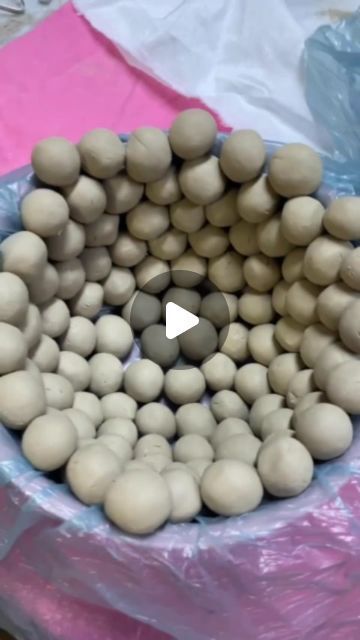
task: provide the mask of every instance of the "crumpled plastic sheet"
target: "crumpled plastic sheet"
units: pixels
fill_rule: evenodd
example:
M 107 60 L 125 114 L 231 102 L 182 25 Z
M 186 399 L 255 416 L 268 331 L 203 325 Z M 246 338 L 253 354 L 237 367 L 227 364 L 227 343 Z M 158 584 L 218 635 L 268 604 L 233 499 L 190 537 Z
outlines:
M 360 417 L 354 419 L 355 437 L 351 449 L 342 457 L 332 462 L 317 465 L 315 478 L 310 488 L 296 499 L 270 500 L 255 512 L 236 518 L 201 518 L 195 523 L 166 526 L 152 537 L 140 538 L 124 535 L 110 525 L 99 508 L 84 506 L 73 497 L 65 485 L 57 484 L 31 467 L 21 455 L 18 437 L 0 425 L 0 623 L 22 640 L 247 640 L 358 640 L 360 633 L 358 603 L 360 599 Z M 21 227 L 17 204 L 34 183 L 28 166 L 0 180 L 0 226 L 3 238 Z M 319 196 L 325 204 L 336 192 L 336 184 L 328 184 L 320 189 Z M 269 142 L 267 152 L 272 153 L 277 145 Z M 219 136 L 216 152 L 224 136 Z

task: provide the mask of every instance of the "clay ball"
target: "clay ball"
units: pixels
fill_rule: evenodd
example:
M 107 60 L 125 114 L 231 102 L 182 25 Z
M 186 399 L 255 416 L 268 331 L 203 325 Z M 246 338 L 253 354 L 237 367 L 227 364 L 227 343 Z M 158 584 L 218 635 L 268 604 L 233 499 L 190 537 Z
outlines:
M 332 200 L 325 213 L 324 218 L 324 225 L 326 230 L 333 236 L 342 240 L 360 240 L 359 203 L 360 201 L 357 196 L 349 196 L 347 197 L 342 197 Z
M 113 244 L 116 240 L 118 236 L 119 220 L 117 216 L 107 214 L 103 213 L 96 221 L 85 226 L 85 243 L 87 247 L 108 246 Z
M 112 314 L 106 314 L 97 320 L 95 325 L 96 331 L 96 351 L 100 353 L 109 353 L 119 358 L 123 358 L 128 354 L 132 347 L 134 338 L 132 330 L 129 324 L 124 319 Z
M 223 390 L 214 394 L 211 400 L 210 407 L 213 414 L 217 421 L 220 422 L 227 418 L 239 418 L 246 420 L 249 414 L 248 408 L 246 404 L 235 391 L 229 390 Z
M 74 316 L 70 318 L 69 328 L 61 338 L 61 347 L 63 350 L 72 351 L 86 358 L 94 351 L 96 342 L 96 329 L 92 322 L 88 319 L 80 316 Z
M 241 295 L 239 299 L 238 309 L 240 318 L 249 324 L 256 325 L 268 323 L 273 319 L 274 311 L 272 304 L 272 299 L 270 293 L 262 293 L 248 287 Z
M 207 507 L 212 510 L 215 514 L 226 516 L 237 516 L 255 509 L 261 502 L 263 495 L 263 490 L 261 482 L 257 473 L 251 466 L 238 460 L 227 460 L 219 460 L 207 468 L 204 474 L 200 485 L 202 498 Z
M 201 370 L 204 375 L 207 385 L 212 391 L 219 391 L 225 389 L 230 389 L 233 387 L 236 370 L 236 365 L 230 357 L 222 353 L 214 353 L 207 357 L 203 362 L 201 366 Z
M 75 145 L 64 138 L 60 137 L 49 137 L 37 143 L 33 149 L 31 157 L 31 162 L 34 170 L 38 178 L 43 182 L 52 186 L 59 187 L 70 185 L 74 183 L 78 179 L 80 170 L 80 155 Z
M 186 233 L 191 233 L 195 232 L 201 228 L 205 222 L 205 214 L 204 209 L 202 206 L 195 204 L 186 198 L 184 198 L 170 207 L 170 220 L 172 225 L 177 229 Z
M 42 382 L 32 374 L 23 370 L 10 373 L 5 375 L 0 378 L 0 422 L 8 428 L 18 430 L 22 430 L 34 419 L 44 414 L 46 409 L 46 401 L 44 389 Z
M 238 222 L 237 199 L 237 189 L 231 189 L 218 200 L 210 204 L 205 207 L 205 214 L 208 221 L 211 225 L 218 227 L 230 227 Z
M 119 474 L 121 470 L 121 462 L 117 457 L 114 452 L 104 445 L 96 442 L 77 450 L 73 455 L 68 462 L 66 469 L 66 479 L 72 491 L 84 504 L 91 505 L 103 504 L 106 492 Z
M 251 356 L 257 362 L 266 366 L 269 366 L 273 359 L 283 351 L 283 350 L 276 338 L 275 333 L 275 327 L 273 324 L 265 323 L 266 324 L 261 324 L 250 329 L 248 336 L 248 346 Z
M 95 438 L 96 433 L 94 424 L 92 422 L 85 413 L 76 409 L 72 408 L 68 408 L 61 413 L 68 418 L 74 426 L 79 440 L 86 439 L 90 439 Z
M 46 400 L 47 406 L 60 410 L 66 409 L 72 407 L 74 400 L 74 389 L 71 383 L 65 377 L 58 374 L 45 372 L 46 373 L 42 373 L 42 378 L 45 390 Z
M 106 205 L 106 194 L 102 185 L 97 181 L 87 176 L 82 175 L 75 184 L 64 188 L 63 192 L 66 198 L 67 203 L 70 209 L 70 216 L 76 221 L 85 225 L 93 223 L 104 213 Z
M 285 145 L 276 151 L 270 160 L 269 169 L 269 179 L 272 186 L 277 193 L 287 198 L 298 196 L 303 196 L 312 194 L 320 186 L 323 173 L 322 162 L 320 157 L 315 151 L 305 144 L 294 143 Z
M 189 109 L 184 111 L 176 117 L 169 131 L 169 138 L 170 144 L 175 154 L 186 160 L 190 160 L 198 158 L 209 152 L 215 141 L 217 130 L 216 122 L 210 113 L 202 109 L 195 109 Z
M 55 268 L 58 276 L 58 285 L 49 299 L 56 293 L 57 297 L 65 300 L 69 300 L 79 293 L 85 282 L 85 271 L 81 262 L 77 257 L 63 262 L 57 263 Z M 46 300 L 42 301 L 46 303 Z
M 95 178 L 102 179 L 110 178 L 116 174 L 124 167 L 125 159 L 125 145 L 113 131 L 103 128 L 97 128 L 85 134 L 81 139 L 78 145 L 83 169 L 87 173 Z
M 226 180 L 220 168 L 219 160 L 216 156 L 210 155 L 193 160 L 189 160 L 185 161 L 180 170 L 179 179 L 181 189 L 185 196 L 194 203 L 200 205 L 207 205 L 219 199 L 222 195 L 226 186 Z
M 30 231 L 19 231 L 6 238 L 1 244 L 1 250 L 2 267 L 3 271 L 7 271 L 18 275 L 25 283 L 29 283 L 40 275 L 46 264 L 47 260 L 47 249 L 45 243 L 41 238 Z
M 22 439 L 22 450 L 24 455 L 31 463 L 35 468 L 44 471 L 53 471 L 63 466 L 74 452 L 77 445 L 77 433 L 75 428 L 69 418 L 59 412 L 58 414 L 44 415 L 34 419 L 27 428 Z
M 160 394 L 162 390 L 164 382 L 164 375 L 161 368 L 155 363 L 148 359 L 143 359 L 129 365 L 125 372 L 124 381 L 124 387 L 126 392 L 138 402 L 146 403 L 155 400 Z
M 249 423 L 252 430 L 255 435 L 260 436 L 264 418 L 271 413 L 285 406 L 285 399 L 282 395 L 269 393 L 258 398 L 254 403 L 251 408 L 249 416 Z
M 201 361 L 215 351 L 217 350 L 218 338 L 216 330 L 210 322 L 204 318 L 199 317 L 199 322 L 196 326 L 180 335 L 178 339 L 181 351 L 184 356 L 194 361 Z
M 95 394 L 85 391 L 78 391 L 80 392 L 75 392 L 73 404 L 73 408 L 77 409 L 84 412 L 88 416 L 95 426 L 97 428 L 101 425 L 105 417 L 105 413 L 103 416 L 102 404 L 99 399 Z
M 122 316 L 134 330 L 141 331 L 154 324 L 158 323 L 161 317 L 162 310 L 162 306 L 160 301 L 157 297 L 138 290 L 136 290 L 134 294 L 122 309 Z
M 98 353 L 93 355 L 89 362 L 89 385 L 90 391 L 99 397 L 118 391 L 121 386 L 123 378 L 123 367 L 121 361 L 114 355 L 110 353 Z
M 243 259 L 236 252 L 230 251 L 219 256 L 210 258 L 208 266 L 208 279 L 221 291 L 231 293 L 240 291 L 245 283 L 243 271 Z
M 195 253 L 200 256 L 206 258 L 213 258 L 222 255 L 228 247 L 229 242 L 227 234 L 221 228 L 208 224 L 198 231 L 189 234 L 188 239 L 190 245 Z
M 103 283 L 103 290 L 104 302 L 108 305 L 114 306 L 123 305 L 129 300 L 134 292 L 136 286 L 136 282 L 132 271 L 126 268 L 120 267 L 113 267 Z M 98 284 L 96 283 L 88 283 L 91 284 Z
M 283 234 L 288 241 L 294 245 L 305 246 L 309 244 L 317 237 L 321 235 L 323 227 L 324 207 L 317 199 L 307 196 L 301 196 L 288 200 L 284 205 L 281 216 L 281 229 Z
M 262 483 L 268 492 L 275 497 L 284 498 L 296 496 L 303 492 L 310 484 L 312 479 L 314 468 L 313 461 L 310 454 L 302 443 L 288 437 L 279 437 L 261 448 L 258 456 L 257 467 Z
M 84 270 L 86 281 L 95 282 L 101 281 L 108 276 L 112 266 L 111 258 L 106 247 L 95 247 L 93 248 L 85 248 L 83 252 L 80 255 L 80 260 Z
M 344 258 L 342 263 L 340 272 L 340 276 L 343 282 L 351 289 L 357 292 L 360 292 L 360 247 L 358 247 L 349 252 Z
M 89 363 L 81 356 L 75 353 L 68 351 L 61 351 L 60 354 L 59 361 L 57 369 L 57 373 L 67 379 L 72 385 L 75 391 L 83 391 L 89 386 L 91 374 Z
M 314 365 L 314 379 L 317 386 L 320 390 L 325 390 L 330 372 L 333 370 L 339 365 L 350 360 L 354 360 L 356 357 L 354 353 L 350 351 L 340 342 L 333 342 L 324 348 L 319 355 Z
M 341 315 L 339 323 L 339 335 L 341 340 L 345 346 L 356 354 L 360 354 L 360 321 L 359 317 L 360 309 L 360 300 L 356 300 L 348 305 Z
M 166 338 L 166 330 L 164 325 L 156 324 L 146 328 L 141 335 L 141 349 L 143 357 L 147 358 L 164 368 L 168 368 L 174 365 L 178 358 L 180 350 L 177 338 L 171 339 Z
M 83 250 L 85 245 L 85 231 L 83 225 L 78 223 L 71 219 L 69 219 L 61 233 L 48 239 L 47 242 L 48 253 L 50 259 L 59 262 L 70 260 L 79 256 Z
M 241 362 L 247 359 L 249 355 L 248 342 L 249 331 L 245 326 L 237 322 L 233 322 L 221 329 L 219 333 L 219 350 L 236 362 Z
M 242 185 L 239 191 L 237 201 L 237 206 L 240 217 L 250 223 L 256 224 L 264 221 L 270 218 L 276 211 L 281 198 L 273 189 L 266 175 L 265 174 L 255 179 Z
M 58 344 L 50 337 L 44 334 L 42 335 L 38 344 L 33 349 L 30 354 L 32 360 L 42 372 L 54 372 L 57 368 L 60 355 L 60 350 Z
M 111 214 L 122 214 L 127 212 L 136 206 L 141 200 L 144 190 L 144 186 L 141 184 L 133 180 L 124 172 L 104 181 L 103 185 L 106 196 L 106 211 Z
M 257 237 L 257 229 L 256 225 L 246 221 L 247 220 L 241 220 L 232 225 L 229 231 L 229 239 L 232 246 L 236 251 L 238 253 L 243 256 L 250 256 L 259 253 L 259 249 Z
M 214 457 L 214 452 L 212 447 L 206 438 L 198 434 L 189 434 L 182 436 L 175 442 L 173 452 L 174 460 L 185 463 L 193 459 L 203 458 L 211 461 Z
M 58 298 L 54 298 L 40 307 L 42 326 L 43 333 L 53 338 L 57 338 L 67 331 L 70 323 L 70 313 L 68 308 L 64 301 Z
M 182 196 L 178 181 L 177 172 L 175 166 L 170 166 L 164 176 L 155 181 L 151 182 L 146 185 L 145 193 L 147 198 L 156 204 L 163 205 L 169 205 L 178 201 Z
M 223 171 L 228 178 L 235 182 L 246 182 L 255 178 L 261 173 L 266 157 L 266 153 L 265 146 L 262 139 L 256 131 L 243 129 L 245 130 L 235 131 L 226 138 L 222 147 L 220 157 L 220 164 Z
M 266 440 L 271 434 L 276 433 L 281 433 L 290 430 L 291 428 L 293 413 L 292 409 L 288 408 L 283 408 L 281 407 L 265 415 L 261 423 L 261 433 L 260 433 L 262 440 Z
M 1 272 L 0 275 L 0 297 L 1 301 L 0 316 L 0 321 L 3 322 L 15 325 L 19 325 L 25 320 L 28 308 L 29 300 L 29 294 L 26 286 L 19 276 L 11 273 Z
M 303 335 L 300 347 L 300 354 L 304 362 L 309 368 L 313 368 L 323 349 L 336 341 L 336 334 L 325 327 L 321 323 L 316 323 L 306 328 Z
M 128 418 L 119 418 L 109 418 L 104 421 L 101 425 L 98 430 L 98 435 L 115 435 L 120 436 L 126 440 L 132 447 L 136 444 L 138 437 L 138 433 L 137 428 L 134 422 Z
M 236 391 L 245 402 L 252 404 L 255 400 L 264 395 L 270 393 L 270 389 L 267 377 L 268 369 L 264 366 L 257 363 L 251 363 L 244 365 L 236 372 L 234 380 L 234 386 Z
M 130 396 L 122 392 L 115 392 L 101 397 L 101 411 L 103 415 L 103 419 L 106 420 L 114 418 L 122 418 L 134 420 L 137 409 L 137 402 Z
M 312 241 L 305 252 L 303 268 L 305 277 L 316 285 L 326 286 L 338 281 L 340 274 L 340 270 L 343 260 L 350 250 L 351 246 L 347 242 L 328 236 L 322 236 Z
M 167 485 L 170 492 L 172 505 L 169 517 L 170 522 L 177 523 L 191 521 L 200 511 L 202 505 L 197 481 L 194 478 L 188 471 L 179 469 L 174 469 L 170 470 L 165 470 L 162 475 Z
M 135 421 L 140 433 L 143 435 L 155 433 L 163 436 L 167 439 L 171 439 L 176 434 L 176 421 L 173 412 L 165 405 L 154 402 L 150 402 L 139 409 L 136 414 Z
M 150 433 L 140 437 L 135 447 L 134 452 L 136 458 L 146 459 L 145 458 L 159 454 L 163 455 L 168 457 L 169 462 L 172 458 L 172 452 L 171 447 L 165 437 L 159 434 Z
M 35 233 L 41 237 L 48 237 L 60 233 L 64 228 L 69 218 L 69 207 L 64 198 L 59 194 L 49 189 L 39 188 L 31 192 L 25 196 L 21 203 L 21 217 L 24 228 Z
M 216 427 L 211 437 L 210 441 L 215 451 L 221 443 L 235 435 L 251 434 L 251 430 L 247 422 L 246 422 L 240 418 L 230 417 L 221 421 Z
M 19 329 L 9 324 L 0 322 L 0 375 L 11 373 L 16 370 L 23 369 L 25 364 L 25 360 L 27 355 L 27 344 L 25 338 Z
M 183 366 L 168 370 L 165 375 L 164 388 L 165 394 L 170 401 L 177 405 L 181 405 L 199 401 L 205 391 L 206 386 L 205 379 L 201 371 L 191 366 Z
M 180 436 L 184 436 L 190 434 L 197 434 L 210 440 L 216 428 L 216 422 L 209 408 L 199 403 L 192 403 L 188 404 L 185 404 L 178 409 L 175 414 L 177 430 L 177 434 Z
M 259 450 L 262 444 L 260 440 L 249 433 L 250 434 L 235 434 L 224 440 L 216 447 L 215 454 L 216 460 L 225 459 L 235 459 L 250 465 L 255 465 Z
M 331 331 L 336 332 L 338 329 L 340 318 L 348 305 L 357 299 L 355 292 L 350 289 L 347 285 L 341 282 L 337 282 L 330 285 L 321 292 L 318 298 L 316 310 L 321 323 Z
M 151 127 L 143 127 L 135 130 L 130 136 L 127 144 L 126 165 L 126 169 L 128 174 L 134 181 L 147 183 L 161 179 L 165 175 L 169 168 L 172 160 L 172 155 L 168 137 L 164 132 L 159 129 Z
M 343 409 L 328 403 L 320 403 L 314 405 L 297 415 L 295 423 L 296 436 L 303 444 L 314 458 L 320 460 L 329 460 L 341 455 L 348 449 L 351 444 L 353 436 L 353 427 L 350 419 Z
M 358 414 L 360 411 L 360 404 L 358 392 L 358 388 L 360 376 L 360 362 L 357 360 L 353 360 L 342 363 L 330 372 L 326 382 L 326 394 L 330 401 L 342 408 L 350 414 Z
M 270 364 L 268 371 L 268 377 L 269 383 L 274 392 L 280 395 L 286 395 L 291 378 L 299 371 L 303 368 L 301 360 L 297 353 L 284 353 L 276 357 Z

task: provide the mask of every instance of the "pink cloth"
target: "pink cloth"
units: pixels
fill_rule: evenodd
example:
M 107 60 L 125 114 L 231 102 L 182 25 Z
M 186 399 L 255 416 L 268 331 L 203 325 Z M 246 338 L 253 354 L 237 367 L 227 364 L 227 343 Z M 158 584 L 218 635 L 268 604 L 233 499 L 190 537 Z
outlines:
M 196 101 L 181 96 L 128 65 L 113 45 L 89 26 L 75 11 L 71 4 L 67 4 L 39 25 L 35 30 L 7 45 L 0 53 L 0 173 L 5 173 L 29 162 L 32 147 L 39 139 L 51 135 L 63 135 L 74 141 L 91 128 L 101 126 L 109 127 L 118 132 L 128 132 L 139 126 L 151 125 L 167 128 L 178 111 L 196 105 Z

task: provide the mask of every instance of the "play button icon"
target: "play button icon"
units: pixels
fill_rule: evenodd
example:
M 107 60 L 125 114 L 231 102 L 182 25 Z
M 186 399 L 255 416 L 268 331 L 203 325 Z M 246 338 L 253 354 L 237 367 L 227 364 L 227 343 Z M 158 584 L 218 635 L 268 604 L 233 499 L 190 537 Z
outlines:
M 199 324 L 199 319 L 197 316 L 178 305 L 172 302 L 166 303 L 166 338 L 173 339 L 191 329 Z

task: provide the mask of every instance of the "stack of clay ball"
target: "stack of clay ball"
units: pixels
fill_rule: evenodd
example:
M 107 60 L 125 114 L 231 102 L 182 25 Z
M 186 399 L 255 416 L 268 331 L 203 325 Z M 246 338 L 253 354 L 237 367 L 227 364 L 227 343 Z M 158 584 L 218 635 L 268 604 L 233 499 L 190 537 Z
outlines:
M 322 162 L 318 154 L 304 144 L 285 144 L 268 159 L 262 138 L 254 131 L 238 130 L 227 137 L 217 157 L 211 152 L 218 133 L 213 117 L 204 110 L 190 109 L 178 115 L 168 133 L 152 127 L 138 128 L 124 142 L 111 130 L 97 129 L 85 134 L 77 145 L 57 136 L 40 141 L 32 151 L 32 164 L 38 186 L 19 203 L 23 229 L 5 239 L 1 246 L 0 305 L 0 422 L 20 434 L 23 454 L 37 471 L 56 472 L 82 504 L 101 506 L 110 521 L 129 534 L 150 534 L 166 523 L 189 522 L 201 515 L 238 516 L 258 508 L 264 499 L 296 497 L 312 483 L 314 464 L 338 458 L 352 445 L 353 427 L 349 414 L 360 414 L 360 249 L 349 242 L 360 238 L 360 199 L 351 196 L 333 200 L 326 209 L 315 196 L 322 180 Z M 199 325 L 170 341 L 165 335 L 165 307 L 170 301 L 199 316 Z M 140 345 L 141 359 L 128 358 L 136 340 Z M 204 295 L 199 292 L 205 281 L 214 287 Z

